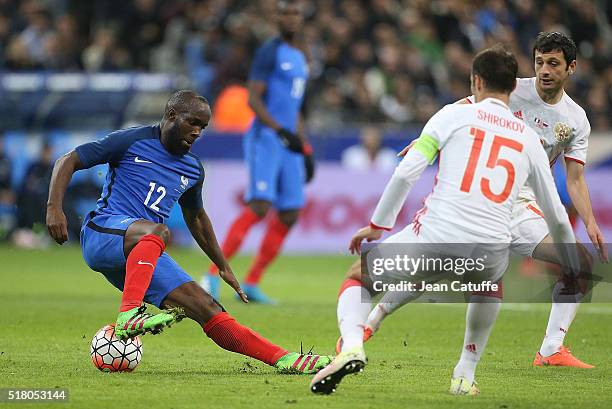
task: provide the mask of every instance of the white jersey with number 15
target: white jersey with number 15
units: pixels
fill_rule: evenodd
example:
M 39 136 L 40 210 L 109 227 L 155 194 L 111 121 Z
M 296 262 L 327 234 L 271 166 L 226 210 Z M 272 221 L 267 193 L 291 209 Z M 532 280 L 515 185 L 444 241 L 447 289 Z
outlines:
M 510 216 L 521 186 L 527 181 L 536 189 L 542 200 L 542 210 L 555 225 L 567 220 L 567 216 L 557 194 L 546 156 L 537 136 L 524 122 L 515 118 L 509 107 L 500 100 L 488 98 L 476 104 L 455 104 L 446 106 L 433 116 L 425 126 L 417 143 L 407 154 L 393 176 L 396 180 L 413 173 L 412 168 L 422 171 L 423 160 L 418 148 L 419 141 L 427 141 L 435 149 L 439 150 L 439 171 L 432 194 L 426 199 L 424 208 L 418 212 L 415 224 L 432 242 L 510 243 Z M 398 209 L 397 203 L 403 203 L 403 197 L 390 193 L 396 190 L 387 188 L 372 218 L 373 224 L 383 227 L 393 227 Z M 426 159 L 433 161 L 433 154 Z

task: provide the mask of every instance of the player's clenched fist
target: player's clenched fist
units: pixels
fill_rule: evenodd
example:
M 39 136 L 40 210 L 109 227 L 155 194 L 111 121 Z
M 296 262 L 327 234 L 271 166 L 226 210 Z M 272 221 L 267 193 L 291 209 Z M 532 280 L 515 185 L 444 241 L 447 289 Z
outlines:
M 62 244 L 68 240 L 67 224 L 67 220 L 61 208 L 58 208 L 54 206 L 48 206 L 47 209 L 46 222 L 49 234 L 58 244 Z

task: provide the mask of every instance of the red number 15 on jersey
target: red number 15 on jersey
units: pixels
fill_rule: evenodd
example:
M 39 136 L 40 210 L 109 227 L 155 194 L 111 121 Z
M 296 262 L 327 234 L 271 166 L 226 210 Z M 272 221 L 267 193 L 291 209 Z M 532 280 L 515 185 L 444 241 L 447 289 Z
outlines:
M 495 134 L 487 160 L 486 167 L 492 169 L 499 166 L 503 167 L 507 171 L 507 176 L 503 191 L 498 194 L 491 192 L 490 179 L 482 177 L 480 181 L 480 187 L 481 191 L 486 198 L 496 203 L 501 203 L 505 201 L 510 194 L 515 178 L 515 169 L 512 163 L 506 159 L 499 158 L 500 151 L 504 147 L 520 152 L 523 150 L 523 145 L 516 141 Z M 472 127 L 469 133 L 474 136 L 474 141 L 471 150 L 466 169 L 461 184 L 460 190 L 466 193 L 470 191 L 473 182 L 475 170 L 480 156 L 485 135 L 485 131 L 481 129 Z

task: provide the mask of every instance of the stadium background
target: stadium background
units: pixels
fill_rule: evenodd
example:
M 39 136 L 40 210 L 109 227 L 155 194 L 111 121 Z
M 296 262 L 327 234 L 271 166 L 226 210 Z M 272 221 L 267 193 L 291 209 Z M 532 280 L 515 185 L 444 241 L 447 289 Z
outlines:
M 178 88 L 194 88 L 213 102 L 213 123 L 193 149 L 203 160 L 206 167 L 205 204 L 221 238 L 241 205 L 241 195 L 246 183 L 246 170 L 242 163 L 242 133 L 251 118 L 244 85 L 255 46 L 274 34 L 273 16 L 276 1 L 161 1 L 151 0 L 82 2 L 74 0 L 24 1 L 0 0 L 0 238 L 27 247 L 45 246 L 44 211 L 49 173 L 54 159 L 80 143 L 97 138 L 116 128 L 159 121 L 168 94 Z M 421 125 L 440 107 L 469 94 L 470 57 L 482 48 L 501 41 L 518 55 L 520 76 L 532 76 L 531 41 L 539 31 L 561 30 L 570 34 L 579 47 L 578 68 L 567 91 L 586 111 L 592 126 L 587 173 L 595 214 L 607 237 L 612 237 L 612 191 L 606 187 L 612 177 L 612 138 L 610 120 L 612 113 L 612 5 L 605 1 L 449 1 L 410 1 L 388 0 L 360 1 L 318 1 L 305 1 L 307 18 L 303 39 L 307 49 L 311 74 L 305 105 L 307 128 L 318 162 L 317 175 L 308 188 L 308 202 L 300 221 L 284 247 L 289 252 L 343 253 L 351 233 L 366 222 L 391 171 L 374 169 L 354 170 L 342 165 L 343 151 L 360 143 L 360 130 L 371 124 L 383 132 L 383 145 L 397 151 L 418 135 Z M 77 175 L 65 202 L 75 240 L 81 216 L 93 206 L 106 171 L 102 166 Z M 402 215 L 402 223 L 407 222 L 429 192 L 435 169 L 431 169 L 415 188 Z M 167 221 L 172 228 L 176 245 L 192 244 L 178 211 Z M 245 251 L 254 249 L 262 232 L 256 228 L 246 241 Z M 578 229 L 581 240 L 586 240 L 583 228 Z

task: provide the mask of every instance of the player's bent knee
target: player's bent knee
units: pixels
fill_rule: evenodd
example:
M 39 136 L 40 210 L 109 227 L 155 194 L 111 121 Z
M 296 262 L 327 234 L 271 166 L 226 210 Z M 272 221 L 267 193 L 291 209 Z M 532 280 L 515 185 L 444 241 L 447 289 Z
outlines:
M 153 234 L 159 237 L 163 241 L 165 245 L 169 244 L 171 236 L 169 228 L 163 224 L 156 223 L 146 220 L 138 220 L 131 224 L 126 231 L 124 239 L 124 253 L 126 257 L 130 254 L 133 249 L 140 241 L 144 236 Z
M 166 245 L 170 243 L 171 235 L 170 229 L 165 225 L 163 224 L 157 224 L 153 230 L 150 234 L 153 234 L 158 236 L 163 240 Z

